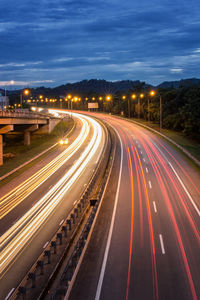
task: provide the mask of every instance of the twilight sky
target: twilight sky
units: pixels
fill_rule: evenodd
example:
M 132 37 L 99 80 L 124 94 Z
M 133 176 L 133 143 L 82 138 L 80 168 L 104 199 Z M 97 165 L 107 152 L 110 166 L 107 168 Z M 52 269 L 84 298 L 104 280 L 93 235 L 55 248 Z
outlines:
M 16 85 L 20 88 L 26 86 L 53 86 L 92 78 L 103 79 L 111 81 L 122 80 L 141 80 L 153 84 L 158 84 L 166 80 L 177 80 L 185 78 L 200 77 L 200 0 L 194 0 L 53 0 L 0 0 L 0 86 L 12 89 L 10 81 L 14 80 Z

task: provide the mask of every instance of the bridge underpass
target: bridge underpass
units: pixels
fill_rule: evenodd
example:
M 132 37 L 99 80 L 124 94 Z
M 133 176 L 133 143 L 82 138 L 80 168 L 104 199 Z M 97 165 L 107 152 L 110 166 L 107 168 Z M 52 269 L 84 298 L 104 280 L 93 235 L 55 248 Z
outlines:
M 45 133 L 49 134 L 60 121 L 60 118 L 56 118 L 52 116 L 46 116 L 41 114 L 27 113 L 29 112 L 23 113 L 22 113 L 1 112 L 0 117 L 0 165 L 3 165 L 3 135 L 7 134 L 10 132 L 19 132 L 24 134 L 24 144 L 26 145 L 30 145 L 31 141 L 31 132 Z

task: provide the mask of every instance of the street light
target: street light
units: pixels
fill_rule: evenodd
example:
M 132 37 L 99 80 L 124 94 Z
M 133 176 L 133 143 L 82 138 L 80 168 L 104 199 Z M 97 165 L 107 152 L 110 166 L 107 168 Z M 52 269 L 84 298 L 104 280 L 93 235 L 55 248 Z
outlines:
M 68 94 L 66 100 L 67 98 L 68 104 L 68 109 L 70 109 L 70 102 L 68 101 L 72 101 L 71 97 L 72 99 L 72 95 L 70 94 Z M 71 106 L 72 108 L 72 104 L 71 102 Z
M 25 89 L 22 93 L 21 91 L 20 98 L 20 106 L 22 110 L 23 104 L 23 94 L 26 96 L 28 96 L 30 92 L 29 89 Z
M 148 98 L 148 124 L 150 121 L 150 107 L 149 109 L 150 102 L 149 104 L 150 100 L 149 102 L 149 96 Z M 154 92 L 156 91 L 151 90 L 153 91 L 150 91 L 149 95 L 150 97 L 154 97 L 156 93 Z
M 111 96 L 109 95 L 108 94 L 105 98 L 106 101 L 109 102 L 112 100 Z M 110 107 L 110 114 L 111 112 L 111 105 Z
M 160 133 L 162 129 L 162 98 L 160 94 Z
M 140 117 L 140 99 L 143 99 L 144 98 L 144 94 L 142 92 L 139 96 L 138 101 L 138 120 Z
M 132 94 L 131 97 L 134 101 L 136 98 L 136 94 Z M 129 105 L 129 115 L 130 113 L 130 103 Z M 130 115 L 129 116 L 130 118 Z

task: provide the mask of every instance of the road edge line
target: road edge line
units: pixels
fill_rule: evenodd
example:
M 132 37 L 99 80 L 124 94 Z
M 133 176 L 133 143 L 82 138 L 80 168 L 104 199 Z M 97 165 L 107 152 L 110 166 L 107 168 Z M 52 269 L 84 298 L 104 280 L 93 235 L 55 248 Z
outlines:
M 118 133 L 114 127 L 115 132 L 116 132 L 120 142 L 121 150 L 120 170 L 119 175 L 117 189 L 114 206 L 111 222 L 108 237 L 107 242 L 102 265 L 98 283 L 97 288 L 96 294 L 95 296 L 95 300 L 99 300 L 100 298 L 101 291 L 104 277 L 107 260 L 111 242 L 112 234 L 113 231 L 115 218 L 119 195 L 119 190 L 121 182 L 122 166 L 123 156 L 123 152 L 122 141 Z

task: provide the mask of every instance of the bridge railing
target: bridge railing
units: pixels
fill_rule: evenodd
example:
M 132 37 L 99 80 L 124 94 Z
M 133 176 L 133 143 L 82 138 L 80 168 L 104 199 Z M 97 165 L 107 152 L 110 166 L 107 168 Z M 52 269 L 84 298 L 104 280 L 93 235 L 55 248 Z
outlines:
M 17 111 L 19 112 L 13 111 L 1 111 L 0 109 L 0 117 L 7 118 L 24 118 L 35 119 L 37 118 L 42 119 L 46 119 L 50 118 L 50 115 L 46 114 L 39 113 L 35 113 L 26 111 L 21 112 Z

